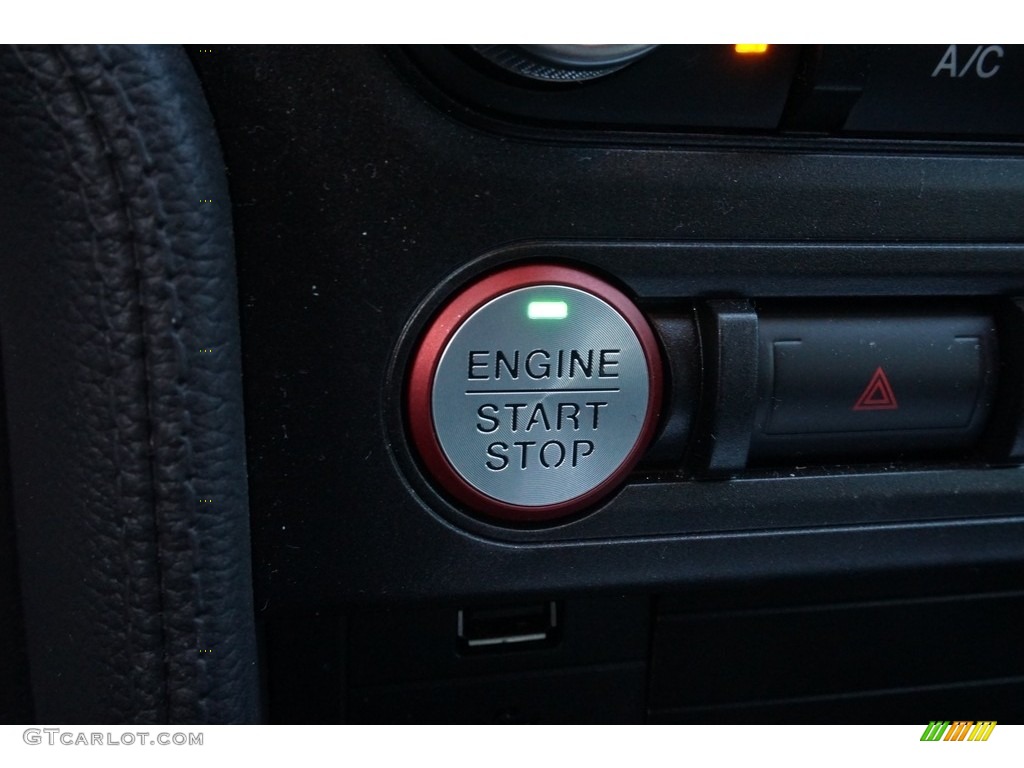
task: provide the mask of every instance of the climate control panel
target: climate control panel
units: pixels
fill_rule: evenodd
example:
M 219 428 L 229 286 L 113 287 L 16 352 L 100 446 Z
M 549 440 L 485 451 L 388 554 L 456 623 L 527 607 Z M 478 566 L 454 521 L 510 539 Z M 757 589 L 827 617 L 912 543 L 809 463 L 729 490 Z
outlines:
M 712 45 L 407 46 L 398 57 L 411 62 L 410 74 L 422 80 L 423 91 L 471 113 L 489 128 L 520 133 L 543 125 L 551 137 L 560 130 L 586 130 L 591 140 L 604 132 L 616 132 L 615 141 L 631 140 L 626 131 L 648 142 L 654 134 L 701 134 L 704 142 L 713 134 L 874 139 L 911 138 L 945 141 L 1019 142 L 1024 135 L 1024 46 L 995 43 L 950 43 L 930 45 L 786 45 L 740 43 Z

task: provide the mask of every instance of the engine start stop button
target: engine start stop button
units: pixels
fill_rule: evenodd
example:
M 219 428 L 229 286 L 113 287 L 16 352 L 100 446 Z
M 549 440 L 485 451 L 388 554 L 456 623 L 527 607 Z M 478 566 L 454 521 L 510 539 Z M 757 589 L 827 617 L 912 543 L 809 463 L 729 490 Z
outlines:
M 657 426 L 662 390 L 662 367 L 656 339 L 643 315 L 622 291 L 587 273 L 559 265 L 531 265 L 508 269 L 484 278 L 455 297 L 433 321 L 414 356 L 407 392 L 408 417 L 414 443 L 430 473 L 450 494 L 480 513 L 512 521 L 538 521 L 573 514 L 598 500 L 618 485 L 647 447 Z

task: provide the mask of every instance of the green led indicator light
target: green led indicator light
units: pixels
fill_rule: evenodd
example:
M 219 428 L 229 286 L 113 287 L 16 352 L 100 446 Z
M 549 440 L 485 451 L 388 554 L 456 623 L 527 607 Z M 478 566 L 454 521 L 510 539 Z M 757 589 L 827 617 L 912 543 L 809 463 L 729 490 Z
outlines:
M 566 302 L 562 301 L 530 301 L 527 307 L 527 315 L 529 319 L 566 319 L 568 312 L 568 307 Z

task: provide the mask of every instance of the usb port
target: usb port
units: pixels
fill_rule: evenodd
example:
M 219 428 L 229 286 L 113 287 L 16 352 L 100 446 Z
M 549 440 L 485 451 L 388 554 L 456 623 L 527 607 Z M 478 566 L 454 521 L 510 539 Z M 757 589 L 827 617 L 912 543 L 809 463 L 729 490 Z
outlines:
M 518 646 L 523 647 L 550 644 L 555 640 L 558 627 L 558 611 L 556 601 L 511 606 L 465 609 L 458 611 L 457 634 L 460 645 L 465 649 L 477 650 L 505 646 Z

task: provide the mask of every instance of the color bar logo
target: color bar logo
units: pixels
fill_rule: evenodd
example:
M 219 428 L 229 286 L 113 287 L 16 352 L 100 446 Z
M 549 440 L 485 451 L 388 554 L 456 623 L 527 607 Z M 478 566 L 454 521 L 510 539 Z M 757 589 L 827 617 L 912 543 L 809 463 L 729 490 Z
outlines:
M 993 721 L 958 721 L 950 723 L 949 721 L 931 721 L 926 728 L 920 739 L 922 741 L 987 741 L 997 723 Z

